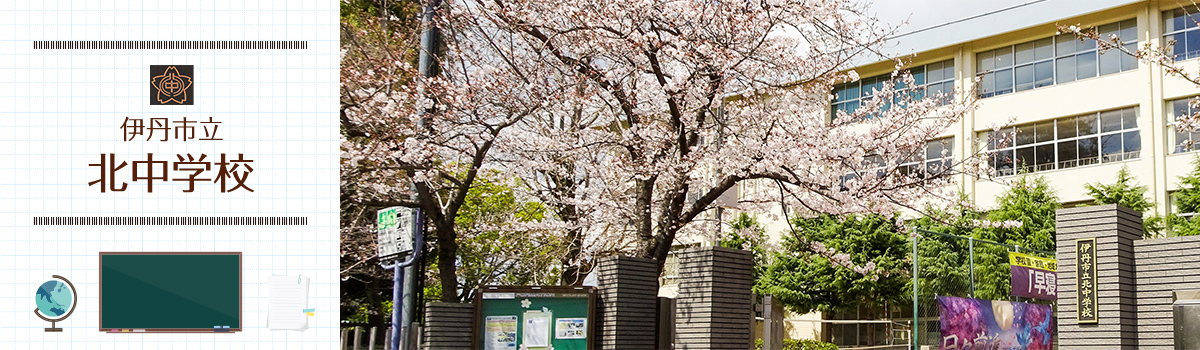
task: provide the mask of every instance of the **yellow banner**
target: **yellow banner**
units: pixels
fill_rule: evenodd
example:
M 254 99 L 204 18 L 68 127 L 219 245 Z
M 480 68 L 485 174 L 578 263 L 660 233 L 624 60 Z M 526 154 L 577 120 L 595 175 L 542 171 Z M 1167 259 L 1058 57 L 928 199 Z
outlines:
M 1056 271 L 1057 267 L 1057 261 L 1054 259 L 1042 258 L 1020 253 L 1009 252 L 1010 265 L 1020 266 L 1035 269 L 1052 271 Z

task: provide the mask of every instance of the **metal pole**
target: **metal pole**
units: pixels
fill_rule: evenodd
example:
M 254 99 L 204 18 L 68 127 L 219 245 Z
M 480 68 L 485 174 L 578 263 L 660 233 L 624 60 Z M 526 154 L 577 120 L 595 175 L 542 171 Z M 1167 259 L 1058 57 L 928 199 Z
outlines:
M 919 233 L 914 232 L 912 239 L 912 263 L 913 267 L 912 274 L 913 292 L 912 296 L 913 302 L 913 312 L 912 339 L 913 349 L 919 349 L 918 334 L 919 323 L 918 318 L 918 270 L 918 245 Z
M 401 311 L 406 308 L 406 304 L 412 304 L 416 301 L 402 298 L 404 289 L 405 273 L 409 267 L 419 261 L 424 245 L 423 237 L 425 228 L 423 211 L 417 208 L 414 223 L 416 227 L 414 237 L 414 249 L 405 262 L 396 262 L 390 265 L 380 265 L 386 270 L 394 271 L 392 326 L 391 349 L 401 350 L 401 340 L 408 336 L 405 332 L 408 328 L 401 322 L 404 316 Z M 420 276 L 411 275 L 410 281 Z M 407 306 L 409 311 L 416 310 L 410 306 Z M 409 297 L 416 297 L 410 293 Z
M 969 247 L 969 258 L 970 280 L 970 294 L 972 298 L 975 298 L 975 278 L 974 255 L 974 241 L 973 237 L 968 237 Z

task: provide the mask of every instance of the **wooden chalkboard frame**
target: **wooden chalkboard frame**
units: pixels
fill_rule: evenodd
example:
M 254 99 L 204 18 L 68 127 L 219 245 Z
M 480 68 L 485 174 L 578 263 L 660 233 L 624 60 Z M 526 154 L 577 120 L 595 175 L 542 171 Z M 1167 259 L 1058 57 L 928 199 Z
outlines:
M 128 333 L 132 334 L 145 333 L 230 333 L 242 331 L 243 295 L 243 280 L 242 271 L 244 267 L 243 262 L 242 252 L 99 252 L 99 278 L 100 282 L 99 295 L 99 323 L 101 327 L 99 330 L 106 333 Z M 105 255 L 236 255 L 238 259 L 238 328 L 229 328 L 228 331 L 219 331 L 209 328 L 192 328 L 140 329 L 136 332 L 131 330 L 121 331 L 116 331 L 112 328 L 103 328 L 103 305 L 103 259 Z
M 471 331 L 472 349 L 483 349 L 481 328 L 486 327 L 483 316 L 483 293 L 588 293 L 588 298 L 587 346 L 588 350 L 598 349 L 599 339 L 597 339 L 596 327 L 598 322 L 596 310 L 597 288 L 588 286 L 483 286 L 476 291 L 474 301 L 475 309 L 474 324 Z

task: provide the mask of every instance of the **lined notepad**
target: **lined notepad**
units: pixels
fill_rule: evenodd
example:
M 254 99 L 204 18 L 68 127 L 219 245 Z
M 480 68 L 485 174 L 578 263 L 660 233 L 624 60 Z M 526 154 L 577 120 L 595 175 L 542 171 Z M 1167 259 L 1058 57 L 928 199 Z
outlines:
M 308 306 L 308 294 L 309 278 L 302 275 L 272 275 L 269 279 L 268 292 L 269 296 L 268 317 L 268 328 L 272 330 L 296 330 L 303 331 L 308 328 L 306 310 Z

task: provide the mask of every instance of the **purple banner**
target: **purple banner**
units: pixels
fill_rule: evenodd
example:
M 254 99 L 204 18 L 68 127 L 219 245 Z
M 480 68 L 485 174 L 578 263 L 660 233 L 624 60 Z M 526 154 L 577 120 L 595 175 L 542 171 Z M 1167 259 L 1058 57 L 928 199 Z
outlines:
M 1010 265 L 1012 296 L 1052 300 L 1057 300 L 1057 283 L 1056 272 L 1025 267 L 1024 266 Z
M 940 314 L 941 334 L 940 349 L 945 350 L 980 349 L 1019 350 L 1051 350 L 1055 329 L 1054 318 L 1048 305 L 1033 304 L 1018 302 L 998 301 L 953 297 L 936 297 Z

